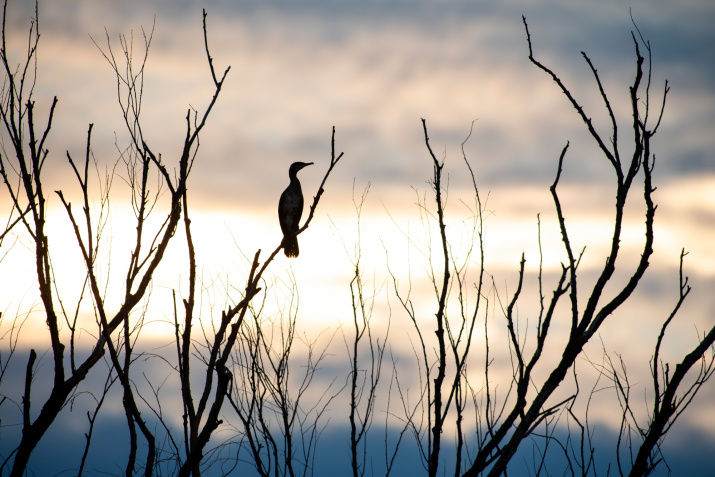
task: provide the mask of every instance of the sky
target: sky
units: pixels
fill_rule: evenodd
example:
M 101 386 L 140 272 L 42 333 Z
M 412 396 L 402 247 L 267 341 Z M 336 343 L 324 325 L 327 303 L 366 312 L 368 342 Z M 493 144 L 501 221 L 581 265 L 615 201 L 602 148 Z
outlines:
M 428 193 L 432 164 L 425 147 L 421 119 L 425 118 L 434 152 L 444 160 L 449 190 L 447 211 L 448 229 L 457 244 L 469 230 L 472 180 L 462 158 L 462 142 L 482 197 L 487 198 L 486 267 L 501 294 L 512 292 L 522 251 L 531 283 L 538 269 L 537 217 L 540 213 L 545 272 L 552 277 L 564 259 L 549 190 L 562 147 L 570 143 L 559 188 L 576 248 L 587 247 L 580 270 L 587 281 L 602 265 L 610 232 L 614 201 L 613 173 L 570 104 L 552 81 L 529 62 L 522 15 L 528 20 L 535 56 L 559 75 L 606 138 L 611 126 L 582 51 L 593 61 L 622 128 L 621 143 L 627 156 L 628 92 L 635 69 L 632 18 L 652 48 L 651 102 L 659 106 L 666 78 L 670 87 L 662 123 L 654 141 L 657 214 L 655 252 L 646 278 L 631 302 L 603 328 L 601 338 L 609 350 L 623 354 L 641 394 L 649 381 L 648 361 L 657 330 L 677 298 L 678 258 L 683 247 L 688 253 L 684 268 L 693 288 L 664 346 L 672 363 L 713 323 L 715 272 L 715 61 L 715 6 L 707 0 L 675 2 L 449 1 L 268 1 L 69 1 L 40 3 L 40 50 L 35 97 L 38 111 L 45 111 L 55 95 L 59 100 L 48 145 L 51 155 L 45 170 L 49 190 L 62 190 L 71 198 L 77 191 L 64 152 L 83 157 L 88 123 L 93 123 L 93 152 L 101 167 L 113 165 L 127 140 L 117 100 L 116 77 L 103 56 L 109 45 L 119 53 L 119 34 L 133 42 L 135 60 L 142 59 L 145 33 L 153 32 L 144 79 L 143 122 L 148 144 L 170 164 L 176 164 L 183 142 L 187 110 L 204 110 L 213 92 L 201 30 L 201 9 L 207 9 L 208 40 L 217 74 L 231 68 L 205 130 L 189 186 L 201 274 L 207 283 L 219 281 L 228 289 L 245 270 L 245 256 L 277 247 L 281 236 L 275 216 L 278 196 L 288 183 L 287 168 L 294 160 L 316 163 L 299 173 L 307 203 L 313 196 L 329 164 L 331 131 L 335 127 L 336 151 L 346 153 L 328 181 L 312 226 L 300 237 L 301 257 L 292 262 L 280 256 L 272 273 L 278 284 L 291 272 L 300 285 L 300 313 L 308 336 L 325 329 L 339 330 L 350 317 L 348 286 L 357 228 L 354 201 L 370 185 L 361 215 L 363 263 L 380 296 L 378 324 L 390 308 L 393 327 L 407 324 L 388 279 L 387 264 L 402 277 L 412 273 L 416 289 L 424 285 L 425 273 L 417 249 L 425 244 L 417 199 Z M 18 274 L 32 258 L 21 236 L 7 255 L 9 240 L 0 248 L 0 286 L 5 291 L 0 306 L 4 317 L 29 309 L 37 296 L 32 276 Z M 694 435 L 715 450 L 715 386 L 708 382 L 674 431 L 673 456 Z M 67 222 L 55 196 L 49 202 L 55 268 L 62 276 L 60 290 L 73 297 L 72 285 L 82 278 Z M 111 236 L 112 269 L 120 269 L 131 241 L 131 214 L 120 167 L 113 189 Z M 178 244 L 154 279 L 153 301 L 166 304 L 171 290 L 185 287 L 187 273 Z M 32 8 L 16 0 L 8 5 L 9 48 L 19 62 L 24 51 Z M 628 210 L 623 246 L 623 278 L 637 258 L 643 231 L 641 210 L 636 205 Z M 158 305 L 145 334 L 157 343 L 167 339 L 167 306 Z M 43 346 L 44 320 L 31 316 L 20 342 L 23 348 Z M 612 425 L 608 402 L 593 412 Z M 13 420 L 13 407 L 1 406 L 3 424 Z M 520 312 L 527 320 L 535 312 L 524 302 Z M 117 287 L 122 275 L 107 273 L 109 283 Z M 20 358 L 12 363 L 17 374 L 25 371 Z M 8 211 L 7 192 L 1 192 L 0 205 Z M 3 383 L 0 394 L 19 396 Z M 219 290 L 211 306 L 226 299 Z M 422 308 L 430 318 L 428 293 Z M 410 353 L 395 342 L 395 353 Z

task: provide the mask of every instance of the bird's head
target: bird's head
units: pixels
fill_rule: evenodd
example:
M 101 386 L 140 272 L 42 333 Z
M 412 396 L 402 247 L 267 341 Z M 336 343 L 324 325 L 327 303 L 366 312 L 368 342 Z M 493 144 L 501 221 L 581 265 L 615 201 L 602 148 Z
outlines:
M 289 177 L 293 178 L 296 177 L 297 172 L 301 170 L 301 169 L 305 167 L 313 164 L 313 162 L 308 163 L 302 162 L 295 162 L 290 166 L 289 171 Z

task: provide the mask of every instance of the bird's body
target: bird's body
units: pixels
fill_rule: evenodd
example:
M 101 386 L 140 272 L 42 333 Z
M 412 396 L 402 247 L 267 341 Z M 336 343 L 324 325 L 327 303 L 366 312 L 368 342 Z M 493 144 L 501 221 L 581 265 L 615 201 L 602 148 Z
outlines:
M 313 163 L 294 162 L 289 169 L 290 183 L 280 197 L 278 208 L 279 222 L 284 235 L 283 244 L 284 252 L 287 257 L 296 257 L 300 254 L 296 234 L 298 230 L 303 209 L 304 201 L 301 186 L 297 176 L 297 172 L 304 167 Z

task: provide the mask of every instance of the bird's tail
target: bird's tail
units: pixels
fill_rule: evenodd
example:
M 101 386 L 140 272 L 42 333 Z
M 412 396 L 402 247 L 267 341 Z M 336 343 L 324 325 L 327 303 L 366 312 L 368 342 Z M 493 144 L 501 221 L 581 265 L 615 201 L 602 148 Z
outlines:
M 296 235 L 292 237 L 284 237 L 283 244 L 284 252 L 286 257 L 298 257 L 299 253 L 299 248 L 297 239 Z

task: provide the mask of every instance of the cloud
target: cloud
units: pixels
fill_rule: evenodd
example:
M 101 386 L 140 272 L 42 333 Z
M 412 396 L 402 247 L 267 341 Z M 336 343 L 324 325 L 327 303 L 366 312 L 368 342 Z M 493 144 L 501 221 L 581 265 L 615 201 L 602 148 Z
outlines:
M 629 12 L 620 2 L 563 6 L 561 2 L 375 2 L 362 3 L 315 1 L 287 5 L 254 1 L 162 2 L 56 2 L 39 5 L 42 34 L 36 92 L 37 111 L 45 114 L 54 94 L 59 97 L 45 173 L 49 190 L 77 191 L 64 152 L 83 158 L 88 123 L 94 123 L 93 149 L 101 167 L 114 164 L 126 142 L 113 72 L 87 35 L 104 45 L 105 25 L 116 54 L 118 34 L 134 35 L 135 59 L 142 56 L 141 25 L 150 30 L 156 12 L 156 27 L 145 75 L 143 113 L 148 142 L 174 168 L 185 134 L 187 110 L 205 108 L 213 92 L 201 32 L 201 6 L 208 9 L 209 42 L 217 72 L 232 67 L 204 134 L 190 185 L 197 247 L 204 280 L 220 289 L 204 305 L 218 307 L 227 300 L 224 291 L 241 285 L 246 258 L 261 248 L 264 255 L 281 240 L 275 212 L 279 194 L 287 184 L 287 165 L 296 160 L 317 162 L 300 175 L 306 197 L 314 195 L 329 158 L 331 126 L 336 126 L 336 149 L 346 154 L 327 185 L 316 220 L 301 238 L 301 261 L 279 261 L 277 275 L 291 269 L 302 281 L 301 310 L 318 331 L 350 318 L 348 283 L 352 272 L 347 253 L 356 241 L 353 192 L 373 183 L 363 215 L 365 263 L 376 268 L 375 283 L 384 287 L 386 259 L 404 281 L 408 256 L 416 265 L 416 250 L 408 254 L 408 237 L 424 245 L 416 196 L 428 191 L 432 164 L 425 147 L 420 118 L 426 118 L 432 146 L 449 177 L 448 232 L 462 238 L 470 227 L 471 177 L 463 163 L 461 146 L 476 118 L 471 138 L 464 147 L 489 212 L 486 237 L 488 269 L 503 294 L 513 290 L 519 256 L 525 250 L 532 297 L 538 257 L 536 214 L 541 213 L 546 275 L 552 283 L 564 257 L 548 187 L 553 182 L 558 155 L 567 141 L 571 143 L 559 189 L 574 242 L 587 247 L 581 269 L 588 284 L 603 264 L 615 199 L 612 171 L 571 106 L 549 78 L 529 63 L 521 13 L 527 16 L 537 57 L 552 67 L 573 91 L 607 141 L 612 128 L 592 75 L 579 52 L 586 51 L 595 64 L 621 124 L 619 136 L 625 158 L 630 152 L 628 87 L 633 79 L 634 59 Z M 648 383 L 647 362 L 656 326 L 673 304 L 677 283 L 678 252 L 683 247 L 690 252 L 684 267 L 695 287 L 666 349 L 673 363 L 694 340 L 693 325 L 705 330 L 712 323 L 713 227 L 714 140 L 711 129 L 715 117 L 714 68 L 703 45 L 713 44 L 713 7 L 708 1 L 653 5 L 644 1 L 634 3 L 634 18 L 653 47 L 654 76 L 649 100 L 658 105 L 666 76 L 672 85 L 663 122 L 656 138 L 656 251 L 651 268 L 633 302 L 603 328 L 604 340 L 616 350 L 624 349 L 638 383 Z M 159 302 L 146 333 L 155 339 L 165 336 L 172 310 L 167 299 L 171 289 L 184 290 L 186 281 L 185 250 L 176 244 L 154 280 L 154 296 Z M 4 289 L 13 302 L 3 304 L 3 317 L 35 300 L 32 277 L 19 277 L 28 242 L 21 242 L 0 265 Z M 67 240 L 67 221 L 51 196 L 51 242 L 61 290 L 77 282 L 76 245 Z M 112 270 L 119 270 L 133 232 L 126 185 L 117 178 L 113 200 Z M 636 208 L 628 211 L 620 265 L 629 266 L 639 257 L 643 230 L 642 212 Z M 10 8 L 13 58 L 23 55 L 31 9 Z M 431 292 L 421 264 L 412 268 L 421 314 L 432 317 Z M 683 421 L 689 430 L 701 425 L 713 394 L 709 386 Z M 377 306 L 381 318 L 404 324 L 393 297 Z M 31 337 L 45 337 L 44 320 L 34 317 Z M 408 341 L 395 345 L 395 352 L 411 358 Z M 525 305 L 520 312 L 533 320 L 537 309 Z M 605 406 L 598 416 L 613 426 Z M 508 377 L 508 361 L 499 362 Z M 336 302 L 326 307 L 325 295 Z
M 359 9 L 344 3 L 309 2 L 296 6 L 250 2 L 208 2 L 209 41 L 217 70 L 233 66 L 203 138 L 193 189 L 201 204 L 252 204 L 275 197 L 285 179 L 284 171 L 293 160 L 327 161 L 331 126 L 336 125 L 338 149 L 346 151 L 346 164 L 334 176 L 342 188 L 356 179 L 375 183 L 374 189 L 396 183 L 418 184 L 429 166 L 421 134 L 420 117 L 428 119 L 434 148 L 457 160 L 472 119 L 479 118 L 468 149 L 486 184 L 541 181 L 552 177 L 555 157 L 568 139 L 574 152 L 585 159 L 578 161 L 578 174 L 563 180 L 591 181 L 609 172 L 593 165 L 601 161 L 577 116 L 551 81 L 528 62 L 521 12 L 529 17 L 536 54 L 570 85 L 605 137 L 610 135 L 610 125 L 591 75 L 579 52 L 585 49 L 596 64 L 624 127 L 629 123 L 627 88 L 632 78 L 634 60 L 629 13 L 619 4 L 594 7 L 514 2 L 498 6 L 468 2 L 435 5 L 424 2 L 372 2 Z M 54 173 L 65 168 L 64 149 L 82 152 L 88 122 L 95 123 L 95 152 L 102 162 L 115 160 L 114 132 L 121 147 L 126 143 L 111 70 L 86 35 L 103 45 L 105 25 L 117 52 L 117 35 L 134 33 L 135 57 L 141 49 L 140 25 L 149 30 L 156 13 L 156 27 L 145 79 L 144 120 L 149 142 L 170 164 L 180 152 L 188 107 L 203 110 L 211 96 L 211 84 L 203 51 L 199 4 L 156 1 L 120 9 L 106 3 L 76 2 L 67 7 L 45 5 L 38 96 L 61 98 L 50 144 L 58 160 L 48 165 Z M 646 37 L 653 40 L 655 74 L 652 95 L 656 103 L 664 76 L 672 79 L 673 89 L 655 151 L 666 173 L 690 174 L 713 169 L 709 152 L 713 145 L 707 130 L 715 109 L 715 99 L 706 82 L 686 79 L 712 76 L 710 63 L 691 53 L 709 41 L 710 31 L 699 26 L 712 9 L 693 1 L 678 12 L 635 4 L 634 13 Z M 686 33 L 680 25 L 693 20 L 695 26 Z M 18 23 L 17 40 L 24 36 L 23 24 Z

